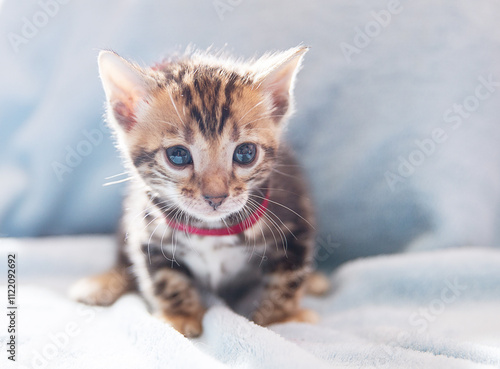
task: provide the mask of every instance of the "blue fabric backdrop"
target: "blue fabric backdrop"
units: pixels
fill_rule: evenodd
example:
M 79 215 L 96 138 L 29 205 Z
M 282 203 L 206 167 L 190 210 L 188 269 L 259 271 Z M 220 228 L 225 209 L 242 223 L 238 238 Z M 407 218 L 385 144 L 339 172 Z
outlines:
M 101 48 L 111 49 L 147 65 L 191 43 L 203 48 L 213 45 L 246 57 L 303 43 L 312 47 L 305 60 L 296 89 L 298 111 L 287 133 L 308 173 L 318 211 L 319 228 L 317 260 L 331 266 L 353 257 L 406 249 L 417 250 L 474 244 L 499 246 L 500 152 L 500 30 L 497 25 L 500 7 L 496 1 L 384 1 L 378 0 L 330 1 L 252 1 L 238 0 L 202 1 L 69 1 L 55 0 L 23 1 L 5 0 L 0 7 L 0 212 L 0 235 L 4 236 L 36 236 L 60 234 L 113 232 L 119 218 L 124 185 L 104 187 L 105 178 L 123 172 L 107 128 L 102 123 L 104 96 L 97 73 L 96 55 Z

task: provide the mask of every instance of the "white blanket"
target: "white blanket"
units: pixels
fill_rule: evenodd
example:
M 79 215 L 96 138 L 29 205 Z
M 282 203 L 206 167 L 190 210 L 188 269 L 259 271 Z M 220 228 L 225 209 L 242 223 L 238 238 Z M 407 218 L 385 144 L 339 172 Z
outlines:
M 200 339 L 189 340 L 148 314 L 142 300 L 134 294 L 125 296 L 110 308 L 89 307 L 72 302 L 62 293 L 77 277 L 104 269 L 112 261 L 113 243 L 110 237 L 70 237 L 27 240 L 10 239 L 0 242 L 2 277 L 7 252 L 18 252 L 18 324 L 17 363 L 10 363 L 5 352 L 6 332 L 5 314 L 1 313 L 0 334 L 2 345 L 1 368 L 121 368 L 344 368 L 500 368 L 500 251 L 483 248 L 466 248 L 368 258 L 348 263 L 331 275 L 332 289 L 327 296 L 320 298 L 307 297 L 303 304 L 320 312 L 321 320 L 317 325 L 291 323 L 274 325 L 268 328 L 257 326 L 220 304 L 209 309 L 203 321 L 204 332 Z

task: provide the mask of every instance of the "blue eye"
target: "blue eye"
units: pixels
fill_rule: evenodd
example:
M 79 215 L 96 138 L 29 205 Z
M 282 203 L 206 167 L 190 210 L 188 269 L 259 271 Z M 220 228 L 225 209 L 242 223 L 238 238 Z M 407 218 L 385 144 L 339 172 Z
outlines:
M 173 165 L 178 166 L 183 166 L 193 163 L 192 158 L 190 153 L 188 149 L 182 146 L 172 146 L 174 147 L 167 148 L 166 153 L 169 160 Z
M 251 143 L 243 143 L 236 148 L 234 153 L 233 156 L 233 160 L 236 162 L 240 164 L 250 164 L 255 159 L 256 153 L 256 145 Z

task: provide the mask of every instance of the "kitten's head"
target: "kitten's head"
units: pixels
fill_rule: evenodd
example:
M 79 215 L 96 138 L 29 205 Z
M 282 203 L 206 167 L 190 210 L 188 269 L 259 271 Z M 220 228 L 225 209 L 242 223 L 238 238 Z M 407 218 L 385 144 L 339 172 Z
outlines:
M 250 193 L 264 187 L 273 169 L 284 125 L 293 109 L 292 93 L 295 77 L 307 48 L 297 47 L 284 52 L 265 56 L 257 60 L 245 63 L 229 59 L 224 59 L 199 52 L 149 68 L 142 68 L 109 51 L 102 51 L 99 56 L 99 70 L 107 99 L 108 121 L 115 132 L 120 149 L 130 170 L 165 207 L 165 212 L 180 209 L 191 216 L 206 221 L 220 220 L 241 210 L 248 201 Z

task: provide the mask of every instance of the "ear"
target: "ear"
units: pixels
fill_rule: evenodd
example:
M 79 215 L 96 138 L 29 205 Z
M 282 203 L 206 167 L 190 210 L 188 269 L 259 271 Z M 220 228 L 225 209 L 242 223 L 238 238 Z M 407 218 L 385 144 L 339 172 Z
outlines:
M 115 53 L 110 51 L 101 51 L 98 58 L 99 72 L 108 102 L 108 114 L 112 114 L 119 126 L 126 131 L 130 131 L 136 122 L 136 113 L 138 105 L 141 101 L 145 100 L 149 92 L 147 75 L 137 66 L 130 63 Z
M 274 120 L 279 121 L 293 112 L 293 90 L 296 76 L 300 68 L 304 54 L 308 51 L 309 47 L 301 46 L 289 50 L 273 57 L 276 61 L 269 72 L 263 77 L 260 80 L 259 88 L 263 89 L 266 94 L 270 96 L 274 110 L 273 111 Z

